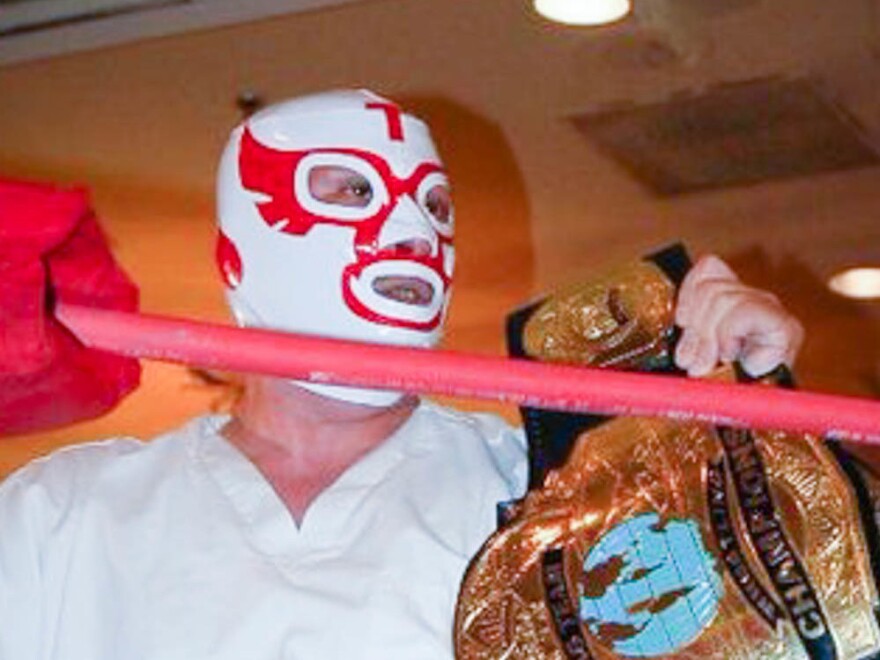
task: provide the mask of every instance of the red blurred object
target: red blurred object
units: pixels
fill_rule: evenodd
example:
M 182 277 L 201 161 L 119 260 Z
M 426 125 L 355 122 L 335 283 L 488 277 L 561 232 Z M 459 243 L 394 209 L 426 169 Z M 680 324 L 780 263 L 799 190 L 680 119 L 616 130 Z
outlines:
M 0 179 L 0 434 L 28 432 L 96 417 L 112 408 L 139 384 L 140 368 L 136 360 L 85 347 L 53 316 L 54 305 L 59 302 L 126 311 L 137 310 L 138 291 L 114 260 L 93 213 L 86 190 Z
M 58 309 L 59 318 L 86 344 L 127 355 L 247 373 L 255 373 L 327 383 L 496 400 L 556 410 L 613 415 L 661 416 L 702 421 L 718 425 L 762 429 L 781 429 L 822 434 L 880 446 L 880 402 L 850 397 L 783 389 L 760 384 L 744 384 L 540 362 L 418 348 L 370 344 L 257 329 L 248 329 L 160 316 L 94 309 L 65 304 Z

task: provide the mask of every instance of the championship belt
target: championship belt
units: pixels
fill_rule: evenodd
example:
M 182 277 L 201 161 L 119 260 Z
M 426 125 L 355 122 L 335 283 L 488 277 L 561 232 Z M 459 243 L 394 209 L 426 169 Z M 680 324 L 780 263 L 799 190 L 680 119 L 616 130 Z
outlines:
M 530 490 L 524 498 L 503 508 L 500 527 L 472 561 L 462 584 L 456 615 L 455 644 L 457 660 L 544 659 L 643 657 L 700 658 L 872 658 L 880 650 L 875 573 L 870 548 L 877 535 L 869 493 L 877 485 L 838 448 L 814 436 L 783 432 L 754 432 L 691 422 L 641 418 L 606 418 L 524 408 L 530 456 Z M 673 371 L 675 289 L 689 265 L 683 249 L 675 247 L 608 273 L 580 287 L 532 305 L 510 317 L 511 352 L 534 359 L 649 371 Z M 734 368 L 722 368 L 712 378 L 736 379 Z

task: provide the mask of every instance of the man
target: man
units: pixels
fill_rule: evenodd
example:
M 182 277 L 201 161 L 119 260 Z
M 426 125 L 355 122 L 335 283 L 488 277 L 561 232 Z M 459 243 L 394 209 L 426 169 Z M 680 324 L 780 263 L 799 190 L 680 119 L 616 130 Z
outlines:
M 525 486 L 524 446 L 520 433 L 493 416 L 465 414 L 394 392 L 332 387 L 251 375 L 235 414 L 202 418 L 147 444 L 123 438 L 64 450 L 9 477 L 0 489 L 0 658 L 188 658 L 450 658 L 453 609 L 461 576 L 468 562 L 493 529 L 497 502 L 521 495 Z M 425 125 L 387 100 L 365 91 L 338 91 L 301 98 L 261 111 L 233 132 L 220 166 L 218 263 L 226 281 L 230 305 L 240 324 L 400 345 L 431 347 L 439 340 L 453 269 L 454 215 L 444 172 Z M 739 359 L 758 372 L 793 359 L 802 330 L 773 297 L 742 285 L 720 260 L 708 257 L 696 266 L 682 288 L 676 319 L 685 330 L 676 359 L 693 375 L 704 373 L 719 360 Z

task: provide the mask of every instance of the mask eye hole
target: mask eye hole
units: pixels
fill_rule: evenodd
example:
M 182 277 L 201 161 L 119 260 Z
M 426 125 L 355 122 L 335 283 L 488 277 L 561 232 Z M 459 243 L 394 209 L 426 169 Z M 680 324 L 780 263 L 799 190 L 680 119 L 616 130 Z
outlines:
M 311 195 L 316 199 L 325 203 L 354 208 L 366 208 L 373 199 L 373 188 L 367 178 L 362 174 L 350 168 L 338 165 L 316 165 L 309 170 L 308 177 L 308 185 Z
M 452 204 L 449 190 L 443 185 L 438 184 L 432 187 L 425 196 L 425 207 L 432 216 L 435 221 L 443 225 L 448 225 L 452 219 Z

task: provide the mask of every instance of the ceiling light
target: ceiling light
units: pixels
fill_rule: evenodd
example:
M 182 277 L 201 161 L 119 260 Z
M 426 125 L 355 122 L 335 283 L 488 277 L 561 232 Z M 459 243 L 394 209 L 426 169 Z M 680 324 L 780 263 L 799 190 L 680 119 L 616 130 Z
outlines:
M 848 269 L 833 276 L 829 281 L 829 287 L 835 292 L 846 297 L 860 299 L 880 299 L 880 267 L 861 267 Z
M 613 22 L 622 18 L 630 12 L 631 6 L 631 0 L 534 0 L 534 5 L 537 12 L 551 20 L 570 25 L 601 25 Z

